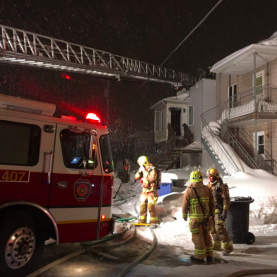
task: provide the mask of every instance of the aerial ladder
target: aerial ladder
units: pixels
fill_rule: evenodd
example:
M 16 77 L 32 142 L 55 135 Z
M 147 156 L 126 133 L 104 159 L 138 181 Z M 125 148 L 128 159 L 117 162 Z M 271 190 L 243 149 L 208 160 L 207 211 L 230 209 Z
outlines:
M 192 75 L 129 58 L 121 56 L 115 55 L 111 53 L 69 42 L 6 26 L 0 25 L 1 32 L 0 35 L 0 63 L 29 66 L 33 67 L 58 70 L 85 74 L 89 74 L 104 77 L 115 78 L 119 80 L 126 78 L 154 82 L 167 83 L 177 87 L 183 86 L 189 84 L 193 84 L 194 80 Z

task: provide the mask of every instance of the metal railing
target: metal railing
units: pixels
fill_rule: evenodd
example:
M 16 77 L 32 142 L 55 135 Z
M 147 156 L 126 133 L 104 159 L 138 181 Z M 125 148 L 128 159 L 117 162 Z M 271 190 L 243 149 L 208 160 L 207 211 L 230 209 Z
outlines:
M 221 140 L 219 136 L 220 134 L 220 127 L 218 128 L 215 126 L 218 124 L 217 119 L 218 118 L 217 113 L 219 106 L 216 106 L 216 107 L 205 112 L 200 115 L 202 124 L 202 136 L 206 139 L 213 148 L 217 148 L 218 149 L 213 149 L 215 153 L 219 156 L 219 154 L 217 150 L 221 151 L 224 156 L 226 162 L 222 161 L 227 171 L 230 175 L 236 172 L 243 171 L 236 163 L 229 153 L 228 149 L 225 147 Z
M 191 144 L 194 140 L 194 133 L 192 133 L 190 129 L 187 125 L 187 124 L 184 123 L 183 125 L 184 129 L 184 137 L 182 139 L 185 143 L 186 145 L 184 146 Z
M 176 146 L 176 135 L 172 128 L 170 124 L 168 124 L 168 141 L 163 143 L 162 145 L 157 152 L 153 153 L 149 158 L 149 160 L 153 165 L 157 166 L 173 151 Z
M 243 146 L 240 142 L 233 134 L 228 127 L 226 123 L 222 123 L 221 132 L 221 136 L 224 141 L 229 144 L 243 161 L 251 168 L 255 169 L 259 169 L 260 168 L 256 162 L 253 158 Z
M 254 138 L 246 130 L 241 128 L 239 131 L 239 139 L 243 140 L 246 145 L 247 148 L 249 149 L 248 152 L 251 152 L 253 157 L 255 157 L 255 159 L 260 169 L 263 169 L 271 173 L 273 173 L 277 171 L 277 162 L 272 156 L 265 148 L 264 151 L 264 158 L 261 154 L 255 155 L 254 146 Z
M 140 79 L 146 79 L 152 81 L 169 83 L 177 85 L 183 82 L 188 82 L 193 83 L 195 79 L 191 75 L 181 72 L 129 58 L 116 55 L 89 47 L 84 46 L 53 38 L 2 25 L 0 25 L 0 62 L 56 69 L 83 73 L 90 74 L 95 74 L 111 76 L 118 78 L 119 76 Z
M 258 87 L 257 90 L 256 102 L 255 104 L 254 92 L 254 88 L 249 89 L 245 91 L 239 93 L 233 96 L 229 97 L 227 101 L 221 103 L 219 109 L 221 113 L 220 117 L 222 121 L 227 120 L 233 119 L 238 117 L 252 113 L 257 111 L 258 112 L 277 113 L 277 88 L 273 88 L 264 86 L 265 87 Z
M 277 113 L 277 89 L 269 87 L 258 87 L 257 92 L 256 103 L 254 96 L 254 88 L 249 89 L 229 98 L 227 101 L 221 103 L 214 108 L 206 112 L 201 115 L 202 125 L 202 135 L 213 133 L 216 137 L 221 136 L 226 143 L 230 144 L 241 159 L 250 167 L 263 169 L 269 172 L 273 173 L 277 165 L 277 163 L 265 149 L 264 157 L 261 155 L 255 155 L 253 138 L 244 139 L 244 143 L 235 137 L 228 127 L 227 122 L 232 119 L 255 112 Z M 219 139 L 215 142 L 223 149 L 224 145 Z M 232 165 L 233 163 L 232 158 L 228 155 L 226 156 Z M 215 128 L 214 125 L 216 122 L 220 124 L 220 128 Z M 244 138 L 243 134 L 240 127 L 240 131 L 242 138 Z M 205 132 L 204 127 L 207 127 Z M 215 122 L 212 125 L 211 122 Z M 271 162 L 271 165 L 267 164 Z M 227 152 L 226 150 L 224 156 Z

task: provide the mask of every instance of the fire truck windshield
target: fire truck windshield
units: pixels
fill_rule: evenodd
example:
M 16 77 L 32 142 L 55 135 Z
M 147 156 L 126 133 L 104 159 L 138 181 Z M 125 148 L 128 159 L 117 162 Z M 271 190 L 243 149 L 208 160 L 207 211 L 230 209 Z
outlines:
M 69 168 L 80 168 L 84 167 L 92 169 L 96 167 L 96 158 L 95 151 L 90 154 L 91 145 L 95 143 L 94 141 L 96 138 L 89 133 L 85 132 L 81 133 L 77 132 L 73 132 L 68 129 L 61 130 L 60 136 L 63 158 L 65 166 Z

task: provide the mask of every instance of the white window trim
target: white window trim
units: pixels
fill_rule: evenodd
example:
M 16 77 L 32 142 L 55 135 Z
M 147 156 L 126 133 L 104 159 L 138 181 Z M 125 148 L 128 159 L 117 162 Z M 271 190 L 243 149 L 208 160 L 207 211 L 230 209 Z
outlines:
M 228 96 L 228 102 L 229 100 L 229 99 L 231 96 L 230 95 L 229 88 L 232 87 L 232 91 L 234 91 L 234 87 L 236 84 L 236 96 L 238 93 L 238 88 L 237 83 L 235 83 L 229 86 L 228 87 L 228 92 L 227 90 Z M 233 105 L 230 106 L 230 102 L 229 101 L 229 105 L 228 103 L 229 108 L 233 108 Z M 233 101 L 231 103 L 234 103 L 234 94 L 233 96 L 232 94 L 232 99 Z
M 265 83 L 265 70 L 262 70 L 256 73 L 256 79 L 261 76 L 262 76 L 262 85 L 260 86 L 264 87 Z M 254 79 L 254 73 L 252 79 L 253 88 L 255 87 L 255 83 L 256 83 Z M 263 91 L 260 95 L 259 93 L 258 96 L 263 95 Z M 253 93 L 254 95 L 254 90 Z
M 164 129 L 164 120 L 163 116 L 164 112 L 164 109 L 160 110 L 155 110 L 155 117 L 154 132 L 162 132 Z M 158 119 L 158 123 L 159 123 L 157 127 L 157 121 Z
M 189 105 L 188 108 L 188 126 L 194 126 L 194 105 Z M 189 113 L 190 107 L 193 107 L 192 122 L 192 124 L 190 124 L 190 117 L 189 119 L 190 115 L 190 111 Z
M 258 132 L 257 133 L 257 152 L 259 149 L 258 148 L 259 144 L 258 146 L 258 140 L 259 136 L 264 136 L 264 145 L 263 143 L 264 147 L 265 150 L 265 132 L 264 131 L 260 131 Z M 255 150 L 255 133 L 253 133 L 254 144 L 253 148 L 254 147 Z M 263 157 L 266 155 L 263 154 L 259 154 L 262 155 Z

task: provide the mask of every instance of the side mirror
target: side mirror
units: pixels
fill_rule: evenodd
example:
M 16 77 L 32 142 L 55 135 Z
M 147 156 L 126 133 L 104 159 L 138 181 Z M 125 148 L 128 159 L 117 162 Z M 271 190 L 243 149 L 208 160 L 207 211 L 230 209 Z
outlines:
M 130 164 L 128 160 L 126 159 L 125 159 L 119 163 L 118 170 L 118 177 L 121 181 L 123 183 L 128 183 L 130 180 L 130 172 L 129 174 L 130 168 Z

